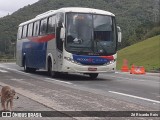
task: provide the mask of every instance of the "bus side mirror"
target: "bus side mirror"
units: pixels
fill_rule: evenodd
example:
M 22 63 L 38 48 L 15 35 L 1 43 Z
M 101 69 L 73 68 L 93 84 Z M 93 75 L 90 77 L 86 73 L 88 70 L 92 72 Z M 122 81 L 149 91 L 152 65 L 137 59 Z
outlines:
M 121 29 L 118 25 L 117 27 L 118 37 L 118 42 L 121 42 L 122 40 L 122 36 Z
M 62 40 L 63 42 L 65 38 L 65 28 L 63 26 L 60 31 L 60 37 Z
M 58 27 L 61 28 L 63 27 L 62 21 L 61 23 L 59 20 L 58 25 Z

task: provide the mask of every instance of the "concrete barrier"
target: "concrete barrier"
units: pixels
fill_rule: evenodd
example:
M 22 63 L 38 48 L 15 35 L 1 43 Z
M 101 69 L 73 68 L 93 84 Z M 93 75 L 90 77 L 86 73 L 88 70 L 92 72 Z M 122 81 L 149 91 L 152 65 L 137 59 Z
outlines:
M 144 66 L 136 66 L 132 65 L 130 72 L 130 74 L 145 74 L 146 73 L 145 70 Z
M 0 59 L 0 63 L 9 62 L 15 62 L 17 60 L 13 59 Z

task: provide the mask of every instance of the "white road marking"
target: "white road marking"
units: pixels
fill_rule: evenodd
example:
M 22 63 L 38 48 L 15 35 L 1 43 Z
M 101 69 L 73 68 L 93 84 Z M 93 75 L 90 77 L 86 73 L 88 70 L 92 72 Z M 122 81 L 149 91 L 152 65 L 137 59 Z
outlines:
M 19 71 L 16 69 L 8 68 L 4 68 L 6 69 L 14 71 Z
M 127 94 L 113 91 L 108 91 L 108 92 L 121 95 L 134 98 L 143 100 L 151 102 L 158 103 L 160 104 L 160 101 L 158 101 L 150 99 L 137 96 Z
M 9 68 L 5 68 L 5 69 L 18 72 L 24 74 L 29 75 L 31 74 L 27 73 L 20 71 L 16 69 Z M 67 82 L 54 79 L 48 78 L 45 79 L 51 80 L 54 81 L 52 80 L 59 82 L 67 84 L 73 84 L 71 82 Z M 32 75 L 32 77 L 33 77 L 33 76 Z
M 12 71 L 15 71 L 23 74 L 30 75 L 30 73 L 25 73 L 27 72 L 20 71 L 16 69 L 8 68 L 4 68 Z
M 9 80 L 18 81 L 23 81 L 25 79 L 19 79 L 13 78 Z
M 8 71 L 2 70 L 0 68 L 0 72 L 5 73 L 9 72 Z
M 70 82 L 62 81 L 54 79 L 48 78 L 44 78 L 48 80 L 52 80 L 53 82 L 53 80 L 59 82 L 67 84 L 73 84 Z

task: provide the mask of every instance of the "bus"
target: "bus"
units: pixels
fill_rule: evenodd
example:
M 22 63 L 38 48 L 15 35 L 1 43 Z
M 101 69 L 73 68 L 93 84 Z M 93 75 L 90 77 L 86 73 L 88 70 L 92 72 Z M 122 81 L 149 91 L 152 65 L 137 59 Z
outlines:
M 46 69 L 50 76 L 57 77 L 59 73 L 81 73 L 89 75 L 93 79 L 97 78 L 99 73 L 114 72 L 116 68 L 117 52 L 117 46 L 118 42 L 121 42 L 121 32 L 120 27 L 117 26 L 115 16 L 113 13 L 107 11 L 96 9 L 91 8 L 73 7 L 68 7 L 55 10 L 51 10 L 36 16 L 36 17 L 20 24 L 18 28 L 16 50 L 16 62 L 18 66 L 24 67 L 24 71 L 29 72 L 34 72 L 39 69 Z

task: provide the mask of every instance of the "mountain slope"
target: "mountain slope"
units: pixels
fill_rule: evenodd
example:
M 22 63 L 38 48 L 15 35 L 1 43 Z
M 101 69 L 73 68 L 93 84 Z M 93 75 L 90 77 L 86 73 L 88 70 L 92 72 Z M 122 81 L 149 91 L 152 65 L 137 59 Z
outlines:
M 122 28 L 123 36 L 123 40 L 121 46 L 122 47 L 124 47 L 132 44 L 137 42 L 144 35 L 141 35 L 138 39 L 136 34 L 142 33 L 147 31 L 142 29 L 145 26 L 152 26 L 155 21 L 156 23 L 159 19 L 159 13 L 160 15 L 159 8 L 159 4 L 160 4 L 159 0 L 107 0 L 39 0 L 38 2 L 32 5 L 25 6 L 25 7 L 20 9 L 11 15 L 5 16 L 7 17 L 0 18 L 0 53 L 10 54 L 13 50 L 13 47 L 11 46 L 11 42 L 15 42 L 16 38 L 17 28 L 20 23 L 28 20 L 34 17 L 38 14 L 45 12 L 49 10 L 57 9 L 63 7 L 88 7 L 106 10 L 111 12 L 115 14 L 117 19 L 118 25 Z M 136 32 L 136 31 L 140 31 L 141 32 Z M 138 29 L 141 28 L 140 30 Z
M 158 36 L 156 36 L 143 41 L 133 45 L 125 48 L 119 51 L 118 52 L 118 60 L 117 64 L 118 64 L 117 68 L 120 69 L 123 63 L 123 59 L 127 59 L 129 64 L 127 65 L 131 66 L 133 64 L 139 66 L 144 66 L 147 70 L 148 71 L 153 70 L 157 70 L 159 69 L 160 71 L 160 35 Z

